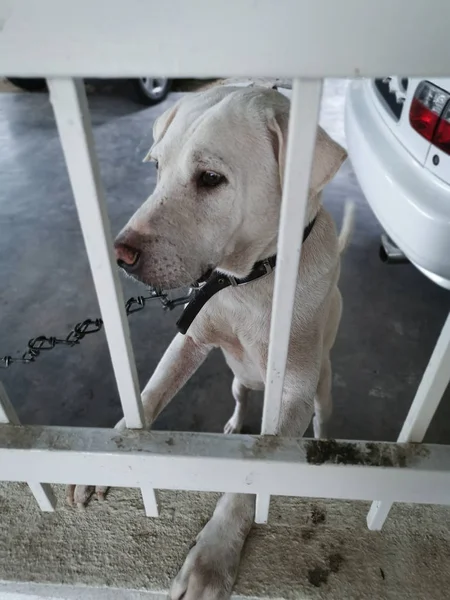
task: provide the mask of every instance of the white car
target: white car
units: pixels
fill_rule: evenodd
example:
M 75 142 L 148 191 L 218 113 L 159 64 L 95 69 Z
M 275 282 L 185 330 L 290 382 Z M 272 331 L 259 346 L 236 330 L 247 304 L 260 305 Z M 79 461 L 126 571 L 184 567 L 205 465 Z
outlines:
M 349 154 L 355 173 L 368 202 L 385 231 L 411 262 L 436 283 L 450 290 L 450 78 L 438 79 L 387 77 L 383 79 L 369 79 L 355 80 L 349 85 L 346 106 L 345 126 Z

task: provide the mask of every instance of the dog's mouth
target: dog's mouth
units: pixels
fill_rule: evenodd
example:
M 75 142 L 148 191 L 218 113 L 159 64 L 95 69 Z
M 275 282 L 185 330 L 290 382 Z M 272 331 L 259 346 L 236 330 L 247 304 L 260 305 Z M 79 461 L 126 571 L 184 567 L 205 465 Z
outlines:
M 199 278 L 189 284 L 177 285 L 179 284 L 171 285 L 155 285 L 151 283 L 140 280 L 140 282 L 147 286 L 150 289 L 158 296 L 164 296 L 168 293 L 175 292 L 182 289 L 185 290 L 189 288 L 197 288 L 207 281 L 211 276 L 215 269 L 216 268 L 211 266 L 207 268 Z
M 163 296 L 181 290 L 185 291 L 190 288 L 195 289 L 203 285 L 211 276 L 215 269 L 215 264 L 209 264 L 202 266 L 196 271 L 202 274 L 196 279 L 189 280 L 183 277 L 179 277 L 179 275 L 187 272 L 183 269 L 178 272 L 172 273 L 168 273 L 169 276 L 164 278 L 154 277 L 146 273 L 145 269 L 141 269 L 142 255 L 136 251 L 131 257 L 131 254 L 128 261 L 121 260 L 117 260 L 118 265 L 124 273 L 139 283 L 143 284 L 146 288 L 151 290 L 157 296 Z

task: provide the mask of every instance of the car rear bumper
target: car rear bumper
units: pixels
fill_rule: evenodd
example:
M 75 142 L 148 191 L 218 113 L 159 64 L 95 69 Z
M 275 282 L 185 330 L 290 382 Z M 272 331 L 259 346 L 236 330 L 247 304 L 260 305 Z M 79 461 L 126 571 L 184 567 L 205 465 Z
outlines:
M 358 80 L 349 85 L 346 106 L 346 132 L 349 154 L 355 173 L 368 202 L 384 229 L 412 262 L 437 283 L 450 288 L 450 186 L 431 173 L 414 159 L 386 126 L 379 114 L 371 95 L 368 81 Z

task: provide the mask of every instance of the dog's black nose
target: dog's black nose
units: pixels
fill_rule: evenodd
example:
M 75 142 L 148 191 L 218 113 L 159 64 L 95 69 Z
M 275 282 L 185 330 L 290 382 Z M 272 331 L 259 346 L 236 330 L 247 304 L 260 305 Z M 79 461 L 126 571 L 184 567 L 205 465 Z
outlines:
M 114 246 L 115 246 L 115 252 L 118 266 L 122 268 L 126 271 L 130 271 L 134 269 L 137 265 L 139 261 L 140 257 L 140 252 L 136 249 L 124 243 L 116 242 Z

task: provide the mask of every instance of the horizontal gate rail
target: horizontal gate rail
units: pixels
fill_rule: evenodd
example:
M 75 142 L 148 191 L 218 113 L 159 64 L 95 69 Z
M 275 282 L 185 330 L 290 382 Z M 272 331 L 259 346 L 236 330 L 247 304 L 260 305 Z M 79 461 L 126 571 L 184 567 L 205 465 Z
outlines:
M 327 442 L 302 439 L 251 436 L 168 432 L 126 431 L 122 433 L 108 429 L 25 426 L 17 427 L 0 425 L 0 481 L 42 480 L 61 484 L 70 483 L 138 487 L 147 485 L 157 489 L 171 489 L 236 492 L 368 500 L 376 497 L 381 500 L 408 502 L 447 503 L 450 486 L 450 446 L 334 441 Z
M 74 2 L 59 0 L 0 0 L 0 73 L 19 76 L 137 77 L 151 75 L 168 77 L 255 76 L 303 77 L 376 76 L 390 74 L 438 76 L 448 74 L 450 3 L 446 0 L 379 0 L 371 2 L 360 0 L 238 0 L 170 0 L 113 0 L 106 11 L 103 0 L 78 0 Z

